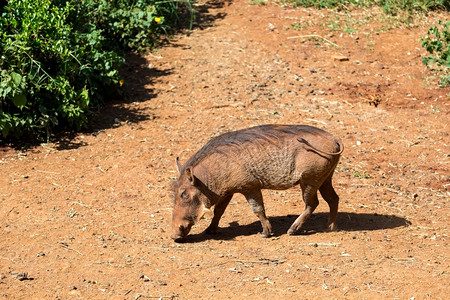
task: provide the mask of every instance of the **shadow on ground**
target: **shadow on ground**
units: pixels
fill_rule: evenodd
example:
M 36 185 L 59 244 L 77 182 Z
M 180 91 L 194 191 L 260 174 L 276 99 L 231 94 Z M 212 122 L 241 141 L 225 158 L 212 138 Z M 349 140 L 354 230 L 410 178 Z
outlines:
M 393 215 L 367 214 L 350 213 L 346 212 L 341 212 L 338 216 L 337 224 L 340 231 L 374 231 L 408 226 L 412 223 L 404 218 Z M 189 235 L 185 242 L 190 243 L 201 242 L 209 239 L 222 240 L 231 240 L 239 236 L 248 236 L 258 234 L 263 230 L 259 221 L 254 222 L 246 225 L 239 225 L 238 222 L 231 222 L 228 227 L 219 228 L 218 233 L 213 235 L 203 233 L 199 234 Z M 328 213 L 318 213 L 312 215 L 308 221 L 304 224 L 302 232 L 298 235 L 311 235 L 320 232 L 326 232 Z M 288 229 L 298 216 L 294 215 L 269 217 L 273 231 L 273 236 L 276 237 L 286 234 Z
M 194 28 L 197 27 L 202 30 L 213 26 L 216 21 L 220 19 L 224 19 L 227 14 L 221 12 L 213 14 L 212 10 L 219 9 L 232 4 L 232 0 L 219 1 L 209 0 L 204 3 L 197 6 L 195 16 Z
M 157 119 L 157 115 L 150 112 L 131 108 L 128 104 L 136 102 L 144 102 L 154 98 L 158 95 L 152 87 L 157 81 L 166 76 L 172 74 L 173 69 L 159 69 L 149 65 L 143 54 L 128 53 L 125 58 L 127 60 L 121 70 L 121 74 L 125 81 L 122 97 L 106 103 L 96 114 L 92 120 L 88 132 L 93 133 L 106 129 L 119 126 L 122 121 L 129 123 L 138 123 L 142 121 Z M 210 0 L 203 3 L 198 3 L 195 8 L 195 20 L 193 24 L 193 28 L 204 29 L 213 26 L 216 21 L 225 18 L 226 14 L 220 12 L 216 13 L 215 10 L 231 4 L 232 0 L 226 0 L 218 1 Z M 189 34 L 189 32 L 181 28 L 189 28 L 189 23 L 191 19 L 188 8 L 186 7 L 180 17 L 180 33 Z M 171 40 L 164 40 L 161 45 L 164 46 L 183 46 L 176 43 L 172 43 Z M 75 145 L 68 145 L 69 148 Z
M 158 96 L 152 87 L 159 79 L 172 73 L 171 69 L 160 70 L 148 65 L 148 61 L 142 56 L 130 53 L 126 55 L 126 61 L 124 65 L 121 69 L 121 75 L 124 79 L 125 85 L 122 90 L 122 95 L 116 99 L 109 101 L 95 114 L 90 125 L 89 131 L 92 132 L 115 127 L 120 126 L 120 122 L 125 121 L 128 123 L 138 123 L 145 120 L 154 119 L 155 115 L 151 114 L 147 111 L 142 111 L 127 104 L 142 102 L 150 100 Z

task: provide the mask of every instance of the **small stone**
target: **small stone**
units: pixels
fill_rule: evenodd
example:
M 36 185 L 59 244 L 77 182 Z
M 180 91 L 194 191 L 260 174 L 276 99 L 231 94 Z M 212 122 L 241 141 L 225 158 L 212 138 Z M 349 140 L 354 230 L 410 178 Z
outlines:
M 28 277 L 28 273 L 26 272 L 20 272 L 22 273 L 18 273 L 15 275 L 15 279 L 20 280 L 18 281 L 32 280 L 32 278 Z
M 158 279 L 157 284 L 161 286 L 166 286 L 167 284 L 167 282 L 160 280 L 159 281 Z
M 333 56 L 333 59 L 336 61 L 349 61 L 349 58 L 345 56 L 335 55 L 337 56 Z
M 145 275 L 143 274 L 141 274 L 139 278 L 143 280 L 144 282 L 148 282 L 152 280 L 151 279 Z
M 79 297 L 81 294 L 79 293 L 81 292 L 75 289 L 73 289 L 67 293 L 70 295 Z

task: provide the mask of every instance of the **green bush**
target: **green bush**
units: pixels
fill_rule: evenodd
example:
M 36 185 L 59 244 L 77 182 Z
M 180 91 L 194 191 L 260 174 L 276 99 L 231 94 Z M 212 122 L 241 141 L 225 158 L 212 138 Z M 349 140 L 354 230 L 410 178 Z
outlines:
M 119 83 L 118 67 L 123 59 L 114 52 L 105 50 L 102 45 L 104 38 L 95 26 L 86 24 L 81 28 L 74 28 L 72 23 L 67 21 L 72 17 L 76 18 L 78 13 L 75 7 L 68 1 L 60 1 L 57 6 L 50 0 L 35 1 L 11 0 L 2 12 L 0 24 L 1 65 L 0 104 L 0 129 L 4 138 L 10 135 L 17 137 L 46 133 L 48 137 L 52 128 L 58 125 L 78 130 L 87 125 L 87 115 L 90 105 L 97 105 L 103 93 Z
M 440 85 L 445 86 L 450 85 L 450 21 L 445 22 L 439 21 L 438 26 L 434 26 L 429 29 L 427 35 L 421 39 L 421 44 L 427 51 L 430 55 L 427 57 L 422 58 L 422 61 L 427 67 L 432 68 L 440 75 Z
M 393 15 L 395 15 L 406 12 L 410 14 L 416 11 L 419 12 L 426 12 L 430 10 L 443 9 L 448 9 L 450 6 L 449 0 L 376 0 L 377 5 L 381 6 L 386 13 Z
M 89 111 L 101 104 L 106 99 L 116 95 L 123 82 L 119 76 L 118 69 L 123 60 L 122 54 L 124 50 L 141 50 L 155 44 L 160 34 L 169 30 L 177 21 L 177 2 L 166 0 L 158 2 L 154 0 L 85 0 L 81 1 L 57 0 L 9 0 L 6 5 L 0 5 L 0 140 L 11 137 L 15 138 L 28 137 L 39 138 L 44 137 L 48 138 L 54 128 L 64 128 L 78 130 L 87 126 Z
M 317 0 L 319 1 L 313 0 L 287 0 L 286 2 L 292 3 L 294 7 L 300 6 L 303 7 L 312 7 L 320 9 L 324 9 L 341 8 L 345 6 L 345 5 L 354 4 L 359 4 L 359 2 L 366 2 L 368 1 L 348 0 Z
M 179 1 L 131 0 L 119 0 L 115 1 L 107 0 L 85 0 L 79 2 L 80 9 L 85 9 L 87 19 L 83 21 L 91 23 L 101 30 L 103 35 L 108 38 L 108 46 L 116 49 L 137 50 L 143 50 L 154 45 L 161 33 L 165 33 L 175 26 L 178 20 L 177 10 L 180 2 L 191 3 L 186 0 Z

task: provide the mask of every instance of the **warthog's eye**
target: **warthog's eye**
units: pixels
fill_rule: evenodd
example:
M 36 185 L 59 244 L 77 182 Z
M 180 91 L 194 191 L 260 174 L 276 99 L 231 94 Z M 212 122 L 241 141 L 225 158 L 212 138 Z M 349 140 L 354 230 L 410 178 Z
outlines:
M 186 189 L 182 189 L 184 190 L 181 190 L 180 195 L 181 198 L 185 200 L 189 197 L 188 196 Z

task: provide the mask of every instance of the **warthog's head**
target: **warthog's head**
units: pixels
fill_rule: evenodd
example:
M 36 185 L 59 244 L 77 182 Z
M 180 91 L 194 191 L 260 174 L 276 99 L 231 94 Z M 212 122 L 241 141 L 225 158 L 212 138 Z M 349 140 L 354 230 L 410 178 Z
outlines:
M 197 221 L 203 217 L 203 215 L 207 209 L 204 204 L 207 200 L 205 196 L 196 185 L 198 179 L 194 176 L 192 167 L 188 167 L 179 173 L 178 179 L 173 186 L 175 196 L 172 220 L 172 233 L 171 237 L 176 241 L 181 241 L 187 236 L 191 228 Z M 177 164 L 179 171 L 181 170 L 177 158 Z

